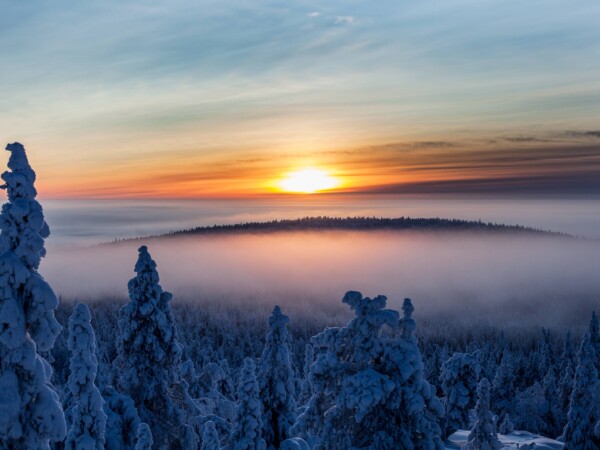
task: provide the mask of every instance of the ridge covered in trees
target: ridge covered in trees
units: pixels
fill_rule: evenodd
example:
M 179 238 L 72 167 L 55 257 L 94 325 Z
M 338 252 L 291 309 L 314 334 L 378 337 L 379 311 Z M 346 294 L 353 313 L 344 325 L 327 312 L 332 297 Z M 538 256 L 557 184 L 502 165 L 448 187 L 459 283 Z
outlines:
M 197 227 L 188 229 L 173 231 L 164 234 L 115 240 L 104 244 L 105 245 L 123 242 L 139 241 L 151 239 L 199 235 L 247 233 L 290 232 L 313 231 L 427 231 L 515 233 L 567 237 L 574 237 L 565 233 L 550 231 L 518 225 L 508 225 L 489 222 L 454 219 L 397 217 L 398 218 L 368 217 L 337 217 L 319 216 L 294 219 L 286 219 L 258 222 L 246 222 L 235 224 L 229 224 Z

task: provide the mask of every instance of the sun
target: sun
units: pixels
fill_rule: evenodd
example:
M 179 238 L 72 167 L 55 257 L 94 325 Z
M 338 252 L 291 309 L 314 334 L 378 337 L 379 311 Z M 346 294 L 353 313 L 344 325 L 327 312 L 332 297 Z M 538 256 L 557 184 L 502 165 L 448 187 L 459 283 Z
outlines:
M 285 192 L 310 194 L 333 189 L 340 185 L 340 180 L 324 170 L 315 168 L 305 168 L 288 173 L 278 184 L 281 190 Z

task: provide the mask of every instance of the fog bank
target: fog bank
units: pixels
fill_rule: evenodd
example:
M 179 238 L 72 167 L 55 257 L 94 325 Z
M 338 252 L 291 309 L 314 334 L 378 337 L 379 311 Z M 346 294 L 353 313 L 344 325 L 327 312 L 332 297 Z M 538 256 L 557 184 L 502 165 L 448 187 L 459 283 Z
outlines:
M 600 309 L 600 246 L 598 242 L 535 236 L 511 236 L 488 233 L 345 232 L 309 232 L 185 237 L 154 240 L 76 250 L 52 249 L 41 268 L 42 273 L 60 295 L 70 299 L 124 298 L 127 294 L 127 281 L 132 277 L 139 244 L 146 244 L 157 263 L 163 288 L 175 294 L 175 301 L 220 302 L 248 307 L 258 304 L 262 307 L 280 303 L 285 309 L 309 313 L 337 310 L 341 296 L 348 290 L 358 290 L 369 296 L 383 294 L 388 296 L 391 307 L 399 308 L 404 297 L 412 297 L 419 316 L 445 315 L 454 320 L 462 315 L 472 319 L 552 326 L 581 323 L 593 308 Z

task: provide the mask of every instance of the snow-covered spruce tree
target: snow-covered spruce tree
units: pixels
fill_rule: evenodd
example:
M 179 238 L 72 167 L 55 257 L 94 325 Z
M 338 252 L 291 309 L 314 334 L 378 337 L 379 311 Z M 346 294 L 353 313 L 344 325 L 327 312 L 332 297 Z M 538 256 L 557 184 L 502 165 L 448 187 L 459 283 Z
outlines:
M 312 393 L 309 379 L 310 367 L 314 361 L 314 348 L 310 342 L 305 345 L 305 358 L 303 372 L 303 377 L 299 399 L 299 404 L 304 405 L 309 400 Z
M 117 353 L 116 366 L 120 369 L 118 384 L 121 390 L 133 399 L 141 420 L 150 426 L 157 449 L 182 447 L 186 427 L 184 411 L 171 395 L 171 388 L 177 380 L 181 359 L 182 347 L 178 340 L 178 334 L 169 302 L 172 298 L 171 294 L 162 290 L 155 262 L 151 257 L 146 246 L 141 246 L 139 250 L 139 255 L 135 268 L 136 276 L 128 282 L 130 302 L 121 308 L 118 324 Z
M 492 396 L 491 403 L 496 413 L 501 416 L 511 410 L 514 394 L 514 371 L 512 363 L 512 359 L 510 353 L 505 348 L 503 355 L 502 360 L 496 371 L 492 384 Z
M 568 412 L 569 408 L 570 401 L 574 380 L 574 372 L 573 367 L 570 361 L 561 372 L 562 374 L 558 386 L 558 395 L 559 397 L 557 401 L 561 411 L 563 419 L 563 427 L 564 425 L 564 418 Z
M 71 353 L 70 366 L 70 373 L 68 383 L 74 402 L 72 413 L 72 419 L 64 448 L 74 450 L 103 450 L 105 443 L 105 433 L 107 417 L 103 409 L 104 400 L 95 384 L 98 364 L 96 353 L 96 339 L 91 323 L 90 311 L 85 304 L 77 304 L 67 326 L 69 330 L 68 347 Z
M 137 410 L 131 397 L 121 394 L 112 386 L 105 386 L 102 390 L 102 395 L 105 401 L 104 410 L 107 416 L 106 431 L 105 438 L 106 436 L 105 450 L 135 450 L 137 432 L 140 422 L 139 416 Z
M 499 450 L 502 446 L 497 436 L 494 420 L 494 416 L 490 410 L 490 382 L 484 377 L 479 383 L 477 394 L 478 398 L 475 409 L 476 420 L 469 435 L 467 444 L 462 448 L 466 450 Z
M 201 450 L 220 450 L 220 445 L 219 436 L 213 421 L 207 421 L 204 425 L 204 430 L 202 436 L 202 441 Z
M 147 423 L 140 423 L 137 430 L 137 441 L 136 445 L 135 450 L 151 450 L 153 443 L 153 438 L 151 430 Z
M 503 435 L 505 435 L 513 432 L 514 430 L 514 425 L 511 420 L 509 413 L 505 414 L 498 428 L 498 432 Z
M 313 395 L 292 431 L 312 442 L 317 441 L 316 449 L 357 449 L 361 448 L 384 449 L 400 448 L 409 450 L 416 449 L 444 449 L 437 420 L 443 416 L 443 407 L 435 396 L 433 388 L 424 380 L 422 358 L 414 335 L 415 323 L 411 316 L 413 309 L 412 303 L 406 298 L 403 308 L 405 316 L 400 322 L 397 312 L 385 308 L 387 299 L 383 296 L 365 298 L 358 292 L 347 292 L 342 301 L 354 310 L 356 317 L 344 328 L 328 328 L 310 340 L 318 356 L 311 367 L 310 374 Z
M 542 433 L 547 436 L 555 437 L 561 434 L 562 429 L 561 426 L 561 411 L 558 390 L 553 370 L 549 370 L 543 380 L 542 386 L 546 403 L 546 408 L 544 416 L 544 426 Z
M 567 366 L 574 366 L 576 363 L 576 357 L 575 353 L 573 349 L 571 332 L 567 331 L 564 338 L 563 347 L 563 351 L 561 357 L 560 368 L 561 374 Z
M 211 362 L 204 366 L 201 374 L 198 378 L 198 381 L 202 395 L 201 395 L 198 402 L 202 405 L 202 409 L 207 414 L 214 414 L 229 421 L 233 420 L 235 416 L 235 403 L 227 398 L 220 389 L 228 383 L 223 383 L 227 377 L 226 373 L 219 364 Z
M 597 315 L 594 310 L 592 313 L 592 318 L 591 318 L 588 332 L 590 336 L 590 342 L 594 350 L 596 355 L 595 360 L 596 370 L 600 375 L 600 323 Z
M 448 436 L 458 430 L 463 429 L 468 429 L 469 425 L 469 412 L 476 404 L 476 393 L 481 370 L 479 358 L 480 356 L 479 352 L 474 352 L 470 354 L 466 353 L 456 353 L 449 359 L 442 364 L 440 377 L 441 387 L 444 394 L 443 402 L 445 407 L 445 436 Z
M 36 177 L 28 162 L 24 147 L 17 142 L 5 147 L 11 153 L 8 163 L 9 170 L 0 175 L 5 183 L 2 188 L 7 190 L 8 202 L 3 205 L 0 215 L 0 424 L 0 448 L 41 450 L 49 448 L 49 441 L 59 441 L 65 438 L 66 428 L 63 410 L 57 394 L 50 381 L 52 373 L 51 365 L 37 352 L 48 352 L 62 329 L 53 315 L 59 302 L 51 287 L 38 272 L 41 258 L 45 256 L 44 239 L 49 236 L 49 228 L 45 221 L 41 205 L 35 199 L 37 194 L 34 184 Z
M 554 366 L 552 345 L 551 338 L 549 330 L 542 328 L 542 341 L 540 351 L 539 363 L 538 372 L 541 378 L 545 377 L 549 371 L 554 371 Z
M 240 375 L 240 379 L 237 391 L 237 399 L 235 427 L 230 438 L 231 450 L 266 450 L 265 440 L 261 437 L 262 433 L 262 406 L 259 397 L 259 388 L 256 378 L 254 361 L 250 358 L 246 358 Z
M 294 381 L 295 375 L 290 353 L 291 337 L 287 329 L 288 317 L 282 313 L 279 306 L 275 306 L 269 320 L 269 332 L 267 333 L 265 347 L 261 356 L 259 368 L 259 377 L 260 397 L 263 407 L 263 436 L 268 448 L 273 447 L 277 449 L 282 441 L 290 437 L 289 430 L 296 421 L 296 407 Z
M 595 364 L 596 358 L 596 353 L 592 343 L 592 333 L 588 332 L 584 336 L 578 355 L 578 362 L 568 415 L 568 421 L 562 436 L 564 443 L 564 450 L 600 450 L 600 437 L 595 435 L 595 427 L 600 418 L 600 382 Z
M 548 403 L 545 398 L 543 389 L 540 383 L 536 381 L 533 385 L 518 393 L 515 400 L 515 405 L 514 409 L 515 415 L 514 419 L 515 427 L 520 430 L 526 430 L 532 433 L 542 433 L 545 427 L 545 419 L 548 409 Z

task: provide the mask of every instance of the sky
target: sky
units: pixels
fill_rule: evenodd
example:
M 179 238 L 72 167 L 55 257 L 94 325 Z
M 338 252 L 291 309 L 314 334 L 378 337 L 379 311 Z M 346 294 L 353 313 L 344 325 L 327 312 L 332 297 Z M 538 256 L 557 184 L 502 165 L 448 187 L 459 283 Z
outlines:
M 496 195 L 563 195 L 586 197 L 600 194 L 600 3 L 596 1 L 437 0 L 360 2 L 352 0 L 304 1 L 176 0 L 168 1 L 42 1 L 12 2 L 1 0 L 0 21 L 0 136 L 5 142 L 22 141 L 38 174 L 38 189 L 49 198 L 86 198 L 243 197 L 277 193 L 278 180 L 299 168 L 317 168 L 340 180 L 336 193 L 403 194 L 474 193 Z

